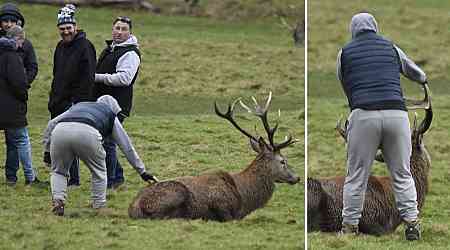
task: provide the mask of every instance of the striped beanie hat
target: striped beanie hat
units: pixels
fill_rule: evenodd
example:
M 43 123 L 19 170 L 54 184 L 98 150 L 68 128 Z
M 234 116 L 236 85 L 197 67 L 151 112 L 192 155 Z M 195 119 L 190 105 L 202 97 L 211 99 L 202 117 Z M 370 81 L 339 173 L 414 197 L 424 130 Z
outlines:
M 68 23 L 75 24 L 76 24 L 76 21 L 74 16 L 76 8 L 75 5 L 71 4 L 66 4 L 64 7 L 59 10 L 57 17 L 57 26 Z

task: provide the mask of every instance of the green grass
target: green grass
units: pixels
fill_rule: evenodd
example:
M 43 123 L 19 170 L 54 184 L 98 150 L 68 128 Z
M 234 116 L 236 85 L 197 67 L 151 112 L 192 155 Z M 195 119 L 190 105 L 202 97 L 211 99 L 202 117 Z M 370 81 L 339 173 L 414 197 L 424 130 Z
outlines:
M 448 190 L 450 175 L 448 168 L 450 144 L 448 138 L 448 126 L 450 119 L 447 109 L 449 105 L 449 87 L 448 83 L 449 47 L 443 45 L 448 43 L 449 28 L 441 23 L 448 23 L 448 1 L 387 1 L 383 0 L 373 1 L 356 1 L 343 3 L 339 1 L 309 1 L 308 9 L 309 13 L 308 74 L 308 176 L 317 177 L 345 175 L 346 154 L 344 142 L 334 130 L 337 119 L 348 114 L 347 102 L 340 85 L 335 75 L 336 52 L 351 38 L 348 28 L 352 15 L 363 9 L 373 13 L 384 36 L 390 38 L 406 52 L 410 58 L 418 62 L 428 75 L 433 98 L 434 117 L 431 128 L 425 136 L 425 144 L 432 157 L 432 169 L 429 177 L 430 187 L 421 216 L 423 229 L 423 240 L 412 243 L 404 241 L 403 227 L 399 227 L 394 234 L 378 237 L 367 236 L 357 237 L 338 237 L 334 234 L 314 232 L 308 234 L 309 249 L 448 249 L 450 232 L 449 233 L 450 214 L 448 208 L 450 197 Z M 402 78 L 402 83 L 406 96 L 417 98 L 422 96 L 419 85 Z M 374 175 L 389 175 L 384 164 L 376 163 L 373 168 Z M 419 119 L 424 117 L 423 112 L 418 111 Z
M 304 170 L 303 119 L 303 48 L 295 48 L 289 34 L 270 18 L 244 22 L 236 21 L 230 23 L 216 19 L 170 16 L 156 16 L 140 11 L 80 7 L 77 20 L 95 46 L 98 54 L 104 45 L 103 40 L 110 38 L 111 22 L 116 15 L 130 15 L 134 21 L 133 31 L 139 40 L 143 57 L 138 80 L 135 86 L 134 109 L 125 126 L 137 150 L 149 169 L 162 179 L 198 174 L 206 170 L 223 169 L 236 172 L 243 168 L 255 157 L 245 138 L 225 121 L 212 113 L 213 101 L 218 100 L 223 105 L 241 95 L 248 100 L 252 94 L 260 98 L 273 90 L 273 111 L 282 110 L 278 141 L 289 132 L 302 141 L 284 152 L 301 178 Z M 225 223 L 174 220 L 164 221 L 130 220 L 127 216 L 128 204 L 145 184 L 126 161 L 121 158 L 125 171 L 126 189 L 108 194 L 108 206 L 113 209 L 111 215 L 97 216 L 88 208 L 90 193 L 90 178 L 86 166 L 81 166 L 81 188 L 69 191 L 66 217 L 58 218 L 49 213 L 51 198 L 49 189 L 25 188 L 22 170 L 18 171 L 19 182 L 15 189 L 4 186 L 4 174 L 0 175 L 0 249 L 302 249 L 304 244 L 304 232 L 303 183 L 293 186 L 279 185 L 268 205 L 240 221 Z M 59 39 L 55 24 L 58 7 L 38 5 L 20 5 L 26 20 L 26 31 L 36 50 L 40 67 L 38 76 L 31 88 L 28 114 L 30 135 L 32 143 L 34 164 L 39 170 L 42 179 L 48 179 L 49 172 L 41 162 L 42 154 L 41 136 L 49 117 L 46 107 L 52 77 L 53 51 Z M 237 118 L 249 130 L 259 123 L 257 119 L 242 113 Z M 0 144 L 0 163 L 5 161 L 5 146 Z

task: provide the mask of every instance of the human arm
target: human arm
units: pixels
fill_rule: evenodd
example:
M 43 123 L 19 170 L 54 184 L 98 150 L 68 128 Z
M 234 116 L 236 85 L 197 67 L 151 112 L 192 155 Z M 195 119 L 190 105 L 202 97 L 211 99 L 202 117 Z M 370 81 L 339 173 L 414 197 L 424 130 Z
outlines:
M 36 55 L 33 47 L 30 41 L 26 40 L 25 41 L 23 45 L 24 55 L 24 62 L 23 60 L 25 71 L 26 69 L 27 81 L 28 85 L 31 85 L 37 75 L 38 71 L 38 65 Z
M 95 74 L 95 82 L 102 83 L 109 86 L 118 87 L 122 87 L 129 86 L 132 82 L 132 81 L 136 74 L 140 64 L 140 59 L 135 51 L 129 51 L 120 57 L 117 63 L 116 68 L 116 73 L 110 74 L 105 73 L 99 74 L 100 73 Z
M 336 65 L 336 71 L 337 79 L 342 83 L 343 81 L 341 60 L 342 53 L 342 49 L 340 50 L 339 51 L 337 56 Z
M 95 78 L 96 62 L 96 52 L 92 44 L 88 40 L 80 59 L 78 67 L 79 77 L 79 84 L 78 89 L 74 92 L 74 96 L 71 102 L 76 103 L 86 101 L 93 101 L 92 92 Z
M 395 45 L 394 46 L 394 47 L 397 52 L 401 66 L 401 73 L 406 77 L 411 80 L 422 84 L 428 81 L 426 75 L 420 67 L 418 66 L 410 59 L 407 56 L 400 48 Z
M 113 130 L 112 132 L 112 136 L 113 140 L 117 143 L 122 152 L 124 153 L 127 160 L 140 175 L 146 172 L 145 166 L 144 164 L 138 155 L 131 141 L 119 120 L 116 118 L 114 122 Z

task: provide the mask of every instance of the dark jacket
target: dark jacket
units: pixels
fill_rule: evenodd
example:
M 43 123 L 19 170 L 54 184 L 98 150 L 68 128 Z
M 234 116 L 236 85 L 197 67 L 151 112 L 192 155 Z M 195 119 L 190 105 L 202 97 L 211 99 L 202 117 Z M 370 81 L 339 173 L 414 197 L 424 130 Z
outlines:
M 345 92 L 348 98 L 351 110 L 358 108 L 368 110 L 393 109 L 406 110 L 403 98 L 402 90 L 400 84 L 400 77 L 401 67 L 398 55 L 392 43 L 372 31 L 368 31 L 359 34 L 349 43 L 343 48 L 341 57 L 342 71 Z
M 28 98 L 26 77 L 22 60 L 15 50 L 15 47 L 4 38 L 0 38 L 0 115 L 0 129 L 17 128 L 27 126 L 26 112 L 27 114 L 27 100 Z
M 110 95 L 114 97 L 118 102 L 122 110 L 122 112 L 127 118 L 130 114 L 132 106 L 133 92 L 133 87 L 138 75 L 137 71 L 130 85 L 126 86 L 119 87 L 115 86 L 109 86 L 103 83 L 95 82 L 94 89 L 94 96 L 97 98 L 103 95 Z M 133 51 L 141 58 L 141 55 L 137 45 L 115 46 L 113 51 L 111 45 L 113 40 L 107 40 L 106 42 L 107 46 L 102 52 L 99 57 L 96 69 L 96 73 L 104 73 L 113 74 L 117 72 L 116 67 L 119 60 L 122 56 L 128 52 Z M 122 119 L 124 117 L 118 116 Z
M 38 65 L 35 52 L 32 43 L 26 38 L 22 48 L 19 48 L 17 51 L 22 58 L 23 62 L 26 72 L 27 79 L 29 87 L 34 80 L 38 72 Z M 0 17 L 4 15 L 12 15 L 17 17 L 20 21 L 21 28 L 25 26 L 25 20 L 23 16 L 20 11 L 15 4 L 9 3 L 5 3 L 0 10 Z M 3 30 L 0 30 L 0 36 L 4 36 L 7 32 Z
M 86 35 L 83 31 L 79 31 L 74 39 L 68 43 L 59 42 L 54 53 L 53 79 L 49 99 L 48 108 L 53 118 L 67 110 L 73 104 L 84 101 L 94 101 L 92 90 L 95 78 L 96 56 L 96 52 L 94 47 L 90 41 L 86 39 Z

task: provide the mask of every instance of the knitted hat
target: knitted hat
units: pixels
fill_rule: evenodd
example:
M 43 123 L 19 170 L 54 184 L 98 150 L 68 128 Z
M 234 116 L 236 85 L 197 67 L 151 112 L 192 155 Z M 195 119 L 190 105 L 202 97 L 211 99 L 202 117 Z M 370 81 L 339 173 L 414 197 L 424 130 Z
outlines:
M 0 7 L 0 20 L 4 20 L 5 21 L 9 20 L 16 21 L 17 24 L 23 27 L 25 23 L 24 17 L 23 16 L 20 12 L 20 11 L 16 5 L 12 3 L 6 3 Z
M 75 24 L 76 24 L 76 21 L 74 16 L 76 8 L 73 4 L 66 4 L 63 8 L 59 10 L 57 18 L 57 26 L 68 23 Z

